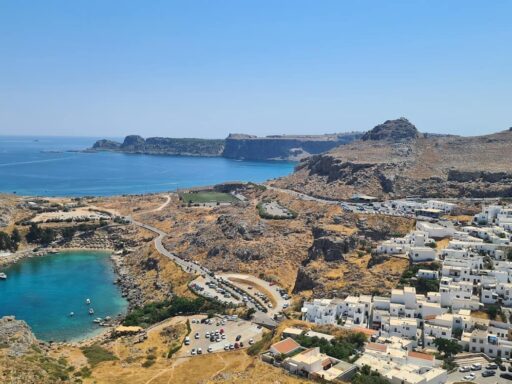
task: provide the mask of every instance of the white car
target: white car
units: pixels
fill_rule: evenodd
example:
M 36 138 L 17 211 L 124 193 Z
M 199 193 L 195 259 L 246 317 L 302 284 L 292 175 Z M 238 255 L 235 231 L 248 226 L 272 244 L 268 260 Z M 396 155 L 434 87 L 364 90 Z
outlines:
M 228 351 L 226 350 L 229 350 L 229 344 L 225 344 L 224 349 L 224 350 Z
M 472 373 L 469 374 L 463 377 L 464 380 L 470 381 L 475 379 L 476 377 L 476 375 Z
M 196 332 L 194 337 L 196 338 L 194 339 L 199 339 L 199 334 L 200 333 Z
M 207 352 L 210 353 L 214 350 L 213 349 L 210 345 L 207 349 Z
M 252 337 L 249 341 L 250 346 L 251 345 L 254 344 L 254 340 Z
M 196 349 L 195 348 L 191 350 L 191 355 L 196 355 Z
M 470 367 L 468 366 L 462 366 L 459 368 L 459 372 L 470 372 Z
M 208 332 L 205 333 L 205 338 L 210 338 L 210 333 Z

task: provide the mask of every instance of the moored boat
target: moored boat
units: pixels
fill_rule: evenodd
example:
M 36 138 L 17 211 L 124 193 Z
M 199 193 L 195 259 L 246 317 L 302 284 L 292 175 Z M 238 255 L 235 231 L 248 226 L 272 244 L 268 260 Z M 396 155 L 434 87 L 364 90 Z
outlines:
M 88 313 L 90 314 L 88 315 L 93 315 L 94 313 L 94 309 L 93 308 L 89 308 Z
M 1 272 L 0 273 L 0 280 L 5 280 L 7 279 L 7 275 L 5 273 Z

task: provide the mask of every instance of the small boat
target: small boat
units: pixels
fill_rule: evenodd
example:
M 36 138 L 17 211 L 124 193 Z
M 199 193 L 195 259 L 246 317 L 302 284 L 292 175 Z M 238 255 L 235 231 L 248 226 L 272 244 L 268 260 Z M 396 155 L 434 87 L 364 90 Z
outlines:
M 0 273 L 0 280 L 5 280 L 7 279 L 7 275 L 4 273 Z
M 85 301 L 85 302 L 87 305 L 91 304 L 91 301 L 88 297 Z
M 109 316 L 107 316 L 103 319 L 106 321 L 109 321 L 113 319 Z
M 69 316 L 72 317 L 74 316 L 74 312 L 70 312 Z
M 93 315 L 94 313 L 94 309 L 92 308 L 91 307 L 88 311 L 89 315 Z
M 95 323 L 101 323 L 102 321 L 102 319 L 101 318 L 97 318 L 92 321 Z

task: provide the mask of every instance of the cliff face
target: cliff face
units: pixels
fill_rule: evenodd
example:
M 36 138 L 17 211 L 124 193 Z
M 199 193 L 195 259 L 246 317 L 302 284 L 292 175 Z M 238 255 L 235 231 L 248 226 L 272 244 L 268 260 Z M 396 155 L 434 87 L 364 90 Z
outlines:
M 361 137 L 361 133 L 345 133 L 347 134 L 312 136 L 272 136 L 259 138 L 259 137 L 237 134 L 232 134 L 227 137 L 223 157 L 239 159 L 260 160 L 299 160 L 313 154 L 317 154 L 328 151 L 337 146 L 349 143 Z
M 494 134 L 476 137 L 442 136 L 421 134 L 405 118 L 392 121 L 387 121 L 365 134 L 361 140 L 334 149 L 327 153 L 310 157 L 298 165 L 294 174 L 278 181 L 276 186 L 294 189 L 309 194 L 332 199 L 347 199 L 358 192 L 379 197 L 402 197 L 414 195 L 429 197 L 495 197 L 512 196 L 512 132 L 508 130 Z
M 225 140 L 191 139 L 185 139 L 153 137 L 145 139 L 137 135 L 128 135 L 122 143 L 109 140 L 99 140 L 91 148 L 96 151 L 116 151 L 130 153 L 136 153 L 170 155 L 201 156 L 222 156 L 227 158 L 251 160 L 298 160 L 313 154 L 318 154 L 329 150 L 337 146 L 351 142 L 360 137 L 361 133 L 348 133 L 344 134 L 310 136 L 272 136 L 261 138 L 255 136 L 240 134 L 232 134 Z

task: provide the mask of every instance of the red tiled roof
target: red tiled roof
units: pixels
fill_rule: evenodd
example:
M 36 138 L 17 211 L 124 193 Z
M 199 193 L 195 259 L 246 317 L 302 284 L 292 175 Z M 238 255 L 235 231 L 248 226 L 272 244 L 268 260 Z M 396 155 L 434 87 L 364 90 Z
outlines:
M 409 352 L 408 353 L 409 358 L 410 357 L 432 361 L 434 360 L 434 356 L 432 355 L 427 354 L 418 352 L 411 351 Z
M 294 340 L 290 338 L 286 338 L 286 339 L 272 345 L 271 348 L 275 349 L 278 353 L 285 354 L 291 353 L 292 352 L 300 347 L 300 344 L 299 344 Z
M 367 343 L 366 345 L 366 349 L 374 350 L 376 351 L 385 352 L 387 351 L 387 347 L 385 344 L 373 343 Z

